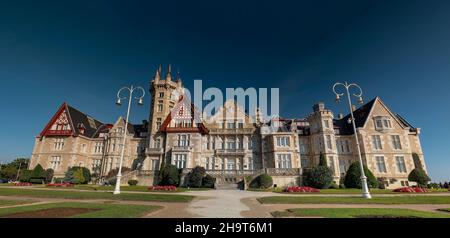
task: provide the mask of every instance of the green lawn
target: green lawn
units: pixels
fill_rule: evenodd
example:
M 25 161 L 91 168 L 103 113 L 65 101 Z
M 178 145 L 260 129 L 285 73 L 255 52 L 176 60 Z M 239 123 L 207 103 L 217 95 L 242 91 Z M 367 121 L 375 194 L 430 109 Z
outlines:
M 259 203 L 274 204 L 450 204 L 450 196 L 413 196 L 407 195 L 409 196 L 383 197 L 374 197 L 371 199 L 366 199 L 358 197 L 324 197 L 312 196 L 308 197 L 292 196 L 275 196 L 258 198 Z
M 360 194 L 362 193 L 361 189 L 324 189 L 320 190 L 320 193 L 308 193 L 311 194 Z M 387 189 L 371 189 L 370 192 L 372 194 L 400 194 L 402 193 L 393 192 L 393 190 Z M 274 189 L 263 190 L 252 189 L 250 190 L 249 188 L 249 191 L 270 191 L 278 193 L 286 193 L 280 188 L 272 188 Z M 429 189 L 430 194 L 431 193 L 447 193 L 450 192 L 446 189 Z M 287 193 L 290 194 L 296 194 L 294 193 Z M 306 194 L 304 193 L 297 193 L 300 194 Z
M 3 207 L 7 206 L 18 205 L 23 204 L 30 203 L 33 201 L 22 200 L 18 201 L 20 200 L 0 200 L 0 208 Z
M 189 188 L 191 189 L 179 187 L 176 191 L 164 191 L 148 190 L 148 186 L 121 186 L 121 191 L 127 191 L 148 192 L 156 192 L 175 193 L 192 191 L 207 190 L 211 190 L 208 188 Z M 100 191 L 112 191 L 114 190 L 114 186 L 110 186 L 90 185 L 76 185 L 73 187 L 42 187 L 42 188 L 63 189 L 69 190 L 72 189 L 79 190 Z
M 407 209 L 402 209 L 368 208 L 319 208 L 315 209 L 289 209 L 285 211 L 279 211 L 271 213 L 275 217 L 313 217 L 336 218 L 450 218 L 450 215 L 428 212 L 419 211 Z
M 193 196 L 182 195 L 152 194 L 144 194 L 122 193 L 119 195 L 113 195 L 112 193 L 99 191 L 99 192 L 78 191 L 72 190 L 51 190 L 29 189 L 5 188 L 0 188 L 0 196 L 19 196 L 28 197 L 51 198 L 76 199 L 101 199 L 124 200 L 145 201 L 168 202 L 188 202 L 192 200 Z
M 156 206 L 130 205 L 112 204 L 88 203 L 49 203 L 51 204 L 46 204 L 26 206 L 22 207 L 8 208 L 0 209 L 0 217 L 2 217 L 13 214 L 17 213 L 30 212 L 37 211 L 45 209 L 64 208 L 76 208 L 99 209 L 91 212 L 70 216 L 76 218 L 128 218 L 141 217 L 145 214 L 161 208 L 162 207 Z

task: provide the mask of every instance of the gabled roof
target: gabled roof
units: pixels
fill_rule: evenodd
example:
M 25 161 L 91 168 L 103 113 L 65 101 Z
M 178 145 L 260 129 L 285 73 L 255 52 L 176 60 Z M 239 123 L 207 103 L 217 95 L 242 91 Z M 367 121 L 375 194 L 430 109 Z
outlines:
M 39 136 L 53 135 L 72 136 L 76 136 L 81 135 L 92 138 L 96 135 L 99 128 L 104 124 L 92 117 L 78 110 L 64 102 L 40 134 Z M 51 128 L 55 123 L 61 116 L 67 117 L 68 124 L 71 128 L 64 131 L 59 131 L 51 130 Z M 84 133 L 81 133 L 83 129 L 84 129 Z M 61 114 L 65 113 L 65 115 Z
M 363 127 L 368 119 L 371 111 L 376 102 L 377 98 L 376 98 L 365 104 L 353 112 L 355 120 L 355 124 L 357 128 Z M 334 120 L 334 125 L 338 127 L 340 130 L 340 134 L 347 135 L 353 134 L 353 127 L 351 123 L 348 123 L 348 121 L 351 116 L 351 114 L 347 115 L 341 119 Z
M 207 134 L 210 132 L 209 131 L 200 119 L 198 111 L 196 109 L 194 104 L 189 101 L 187 97 L 182 96 L 180 98 L 175 106 L 167 116 L 161 126 L 159 130 L 161 132 L 197 132 L 203 134 Z M 172 120 L 172 114 L 178 115 L 177 114 L 179 113 L 177 113 L 181 106 L 186 106 L 186 108 L 191 110 L 188 112 L 188 116 L 189 116 L 193 123 L 192 123 L 191 127 L 169 127 L 170 123 Z M 197 127 L 194 126 L 194 122 L 197 122 Z

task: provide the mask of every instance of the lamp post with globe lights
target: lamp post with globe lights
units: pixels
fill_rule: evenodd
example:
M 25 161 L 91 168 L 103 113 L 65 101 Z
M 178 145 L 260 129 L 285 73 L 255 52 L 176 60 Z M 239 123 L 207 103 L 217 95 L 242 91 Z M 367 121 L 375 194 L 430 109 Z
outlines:
M 145 91 L 141 86 L 135 87 L 132 84 L 131 87 L 122 87 L 119 91 L 118 90 L 116 103 L 119 107 L 121 104 L 121 100 L 124 100 L 128 98 L 126 96 L 121 98 L 120 93 L 123 91 L 127 91 L 129 92 L 128 101 L 127 116 L 126 114 L 125 126 L 123 132 L 123 139 L 121 151 L 121 155 L 119 165 L 118 172 L 116 178 L 115 190 L 114 190 L 113 194 L 120 194 L 120 187 L 121 183 L 123 159 L 124 155 L 126 139 L 130 111 L 132 99 L 138 100 L 138 105 L 143 105 L 143 98 L 145 94 Z M 139 90 L 143 93 L 140 97 L 135 97 L 133 98 L 133 94 L 135 90 Z
M 363 92 L 360 86 L 354 83 L 349 84 L 348 82 L 343 83 L 339 83 L 334 84 L 333 89 L 334 94 L 335 92 L 336 98 L 336 102 L 339 102 L 342 95 L 343 97 L 345 93 L 341 93 L 337 92 L 336 87 L 341 86 L 345 88 L 349 105 L 350 113 L 351 118 L 350 119 L 353 127 L 354 135 L 356 141 L 356 145 L 358 153 L 361 173 L 362 196 L 365 198 L 370 199 L 371 197 L 368 187 L 367 181 L 367 177 L 365 176 L 362 158 L 360 146 L 354 116 L 352 103 L 351 99 L 351 95 L 352 95 L 358 98 L 358 103 L 363 104 L 364 102 L 362 96 Z M 355 88 L 359 90 L 359 93 L 350 94 L 350 88 Z

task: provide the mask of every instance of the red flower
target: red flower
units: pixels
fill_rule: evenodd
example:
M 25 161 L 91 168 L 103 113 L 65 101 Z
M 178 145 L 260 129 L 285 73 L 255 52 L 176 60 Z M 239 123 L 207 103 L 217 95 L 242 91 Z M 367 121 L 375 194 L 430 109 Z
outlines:
M 414 187 L 404 187 L 400 188 L 393 190 L 394 192 L 409 193 L 427 193 L 428 191 L 428 190 L 424 188 Z
M 288 187 L 283 191 L 290 193 L 316 193 L 321 192 L 319 191 L 321 190 L 310 187 L 302 186 L 304 187 L 296 186 L 290 186 L 292 187 Z

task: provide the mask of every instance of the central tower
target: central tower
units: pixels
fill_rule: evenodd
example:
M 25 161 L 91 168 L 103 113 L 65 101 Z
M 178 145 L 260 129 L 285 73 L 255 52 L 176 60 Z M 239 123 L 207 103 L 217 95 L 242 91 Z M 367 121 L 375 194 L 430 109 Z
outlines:
M 160 65 L 150 83 L 150 93 L 151 97 L 149 121 L 150 122 L 149 131 L 149 141 L 147 153 L 147 159 L 144 166 L 152 170 L 159 170 L 160 162 L 164 157 L 165 149 L 165 139 L 163 133 L 160 132 L 160 128 L 164 120 L 170 113 L 175 104 L 179 98 L 179 93 L 182 88 L 182 83 L 178 71 L 174 82 L 172 78 L 171 66 L 169 64 L 165 77 L 162 77 L 163 73 Z

